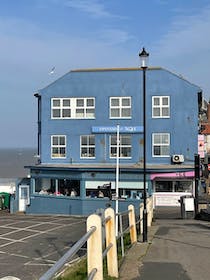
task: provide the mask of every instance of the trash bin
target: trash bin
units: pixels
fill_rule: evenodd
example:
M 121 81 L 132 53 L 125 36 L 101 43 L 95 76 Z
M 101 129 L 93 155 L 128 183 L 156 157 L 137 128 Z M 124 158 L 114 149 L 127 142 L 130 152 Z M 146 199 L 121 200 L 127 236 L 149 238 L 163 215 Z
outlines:
M 0 195 L 0 210 L 4 209 L 3 208 L 3 197 L 4 196 Z
M 194 203 L 194 197 L 189 195 L 184 195 L 186 196 L 181 196 L 180 198 L 181 214 L 181 218 L 184 219 L 190 219 L 194 218 L 195 213 L 194 212 L 195 208 Z
M 10 194 L 6 192 L 2 192 L 1 191 L 0 196 L 2 196 L 3 200 L 3 208 L 6 209 L 4 208 L 8 209 L 9 208 L 10 200 Z

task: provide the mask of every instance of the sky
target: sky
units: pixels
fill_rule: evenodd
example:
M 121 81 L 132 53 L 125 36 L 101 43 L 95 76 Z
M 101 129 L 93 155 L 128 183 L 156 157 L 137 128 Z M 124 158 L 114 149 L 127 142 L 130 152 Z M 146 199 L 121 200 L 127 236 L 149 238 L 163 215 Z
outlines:
M 149 66 L 159 66 L 167 69 L 183 77 L 202 88 L 205 98 L 209 102 L 210 94 L 210 0 L 151 0 L 145 1 L 139 0 L 0 0 L 0 93 L 1 97 L 0 108 L 0 148 L 21 147 L 37 147 L 37 101 L 33 94 L 48 85 L 71 70 L 83 68 L 124 67 L 138 67 L 140 63 L 138 53 L 144 46 L 149 53 Z M 54 73 L 50 73 L 54 67 Z

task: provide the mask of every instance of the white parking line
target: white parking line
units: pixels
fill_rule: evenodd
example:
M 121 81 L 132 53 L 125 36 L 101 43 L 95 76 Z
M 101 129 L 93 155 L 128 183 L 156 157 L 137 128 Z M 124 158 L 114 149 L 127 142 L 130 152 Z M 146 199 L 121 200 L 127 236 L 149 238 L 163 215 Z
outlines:
M 10 242 L 6 243 L 5 243 L 1 245 L 0 244 L 0 248 L 2 248 L 6 246 L 10 245 L 14 243 L 24 243 L 26 242 L 12 239 L 2 238 L 3 240 L 7 240 Z M 0 239 L 1 240 L 1 237 Z
M 30 263 L 32 264 L 28 263 L 24 264 L 26 266 L 53 266 L 55 262 L 53 263 L 49 264 L 51 263 L 48 264 L 44 263 Z
M 10 260 L 5 265 L 7 267 L 11 266 L 11 262 L 18 267 L 21 262 L 24 267 L 27 272 L 27 266 L 29 271 L 37 271 L 38 267 L 42 268 L 46 267 L 46 270 L 55 264 L 57 258 L 71 248 L 71 240 L 75 238 L 74 230 L 85 228 L 86 219 L 77 219 L 70 217 L 69 218 L 63 217 L 49 217 L 49 219 L 44 219 L 36 217 L 28 216 L 28 219 L 20 219 L 18 216 L 16 220 L 6 219 L 5 222 L 1 219 L 0 232 L 0 244 L 0 253 L 2 261 L 0 263 L 0 269 L 3 269 L 4 265 L 4 260 Z M 49 240 L 55 238 L 61 237 L 54 243 Z M 48 244 L 45 251 L 42 244 Z M 62 231 L 65 237 L 65 238 L 61 236 Z M 27 245 L 22 246 L 19 244 L 27 244 Z M 70 241 L 68 247 L 68 239 Z M 70 261 L 73 262 L 74 258 Z M 78 230 L 79 233 L 82 230 Z M 67 238 L 69 233 L 69 239 Z M 64 239 L 62 244 L 62 239 Z

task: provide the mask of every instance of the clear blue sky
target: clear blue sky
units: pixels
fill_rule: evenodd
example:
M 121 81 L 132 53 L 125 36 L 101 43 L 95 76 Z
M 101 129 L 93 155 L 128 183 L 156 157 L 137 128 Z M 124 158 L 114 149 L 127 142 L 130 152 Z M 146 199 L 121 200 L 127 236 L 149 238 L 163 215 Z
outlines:
M 206 99 L 209 100 L 210 94 L 210 0 L 150 0 L 146 1 L 140 0 L 0 0 L 0 64 L 1 68 L 0 83 L 1 100 L 0 105 L 0 147 L 31 147 L 36 145 L 37 135 L 37 103 L 33 94 L 70 70 L 77 68 L 112 67 L 120 67 L 139 66 L 138 52 L 144 45 L 150 54 L 149 66 L 160 66 L 179 74 L 203 89 Z M 49 75 L 50 70 L 55 67 L 54 75 Z

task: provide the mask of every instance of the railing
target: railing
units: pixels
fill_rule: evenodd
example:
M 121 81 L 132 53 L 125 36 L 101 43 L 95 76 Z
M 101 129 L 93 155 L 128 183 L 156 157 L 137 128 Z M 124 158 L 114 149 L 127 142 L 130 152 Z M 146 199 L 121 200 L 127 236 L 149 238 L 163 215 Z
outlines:
M 95 230 L 96 232 L 96 227 L 92 227 L 78 242 L 73 245 L 69 251 L 67 251 L 54 265 L 38 280 L 47 280 L 52 278 L 64 265 L 67 261 L 68 260 L 72 259 L 75 254 L 80 250 L 83 245 L 87 242 L 88 238 L 92 235 Z
M 118 278 L 119 273 L 118 268 L 117 245 L 117 239 L 120 238 L 122 257 L 124 257 L 124 234 L 129 231 L 130 235 L 131 244 L 137 243 L 137 227 L 139 224 L 140 233 L 142 233 L 143 204 L 141 202 L 139 209 L 139 220 L 136 221 L 134 205 L 128 205 L 128 210 L 117 214 L 119 221 L 119 231 L 117 237 L 115 228 L 116 216 L 114 211 L 111 207 L 104 210 L 104 215 L 91 214 L 87 219 L 87 233 L 57 262 L 38 280 L 50 280 L 64 265 L 67 262 L 80 250 L 83 245 L 87 242 L 87 265 L 88 279 L 101 280 L 103 279 L 103 258 L 107 256 L 107 272 L 109 276 Z M 148 226 L 151 226 L 153 215 L 153 202 L 152 197 L 147 200 Z M 124 230 L 122 219 L 124 216 L 128 216 L 128 226 Z M 105 243 L 103 241 L 103 236 L 104 234 Z

